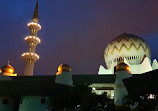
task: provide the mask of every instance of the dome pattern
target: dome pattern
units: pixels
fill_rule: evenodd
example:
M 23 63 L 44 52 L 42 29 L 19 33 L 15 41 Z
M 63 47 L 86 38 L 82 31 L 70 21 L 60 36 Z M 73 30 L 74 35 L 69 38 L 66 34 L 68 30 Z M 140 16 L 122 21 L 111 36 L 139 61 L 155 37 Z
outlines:
M 114 62 L 114 66 L 116 66 L 121 61 L 120 58 L 126 58 L 127 62 L 131 65 L 141 64 L 144 58 L 144 57 L 148 57 L 150 60 L 151 55 L 149 46 L 147 44 L 144 40 L 139 37 L 135 35 L 124 33 L 114 39 L 111 43 L 109 43 L 105 50 L 104 55 L 105 61 L 108 68 L 110 68 L 112 64 L 112 60 Z

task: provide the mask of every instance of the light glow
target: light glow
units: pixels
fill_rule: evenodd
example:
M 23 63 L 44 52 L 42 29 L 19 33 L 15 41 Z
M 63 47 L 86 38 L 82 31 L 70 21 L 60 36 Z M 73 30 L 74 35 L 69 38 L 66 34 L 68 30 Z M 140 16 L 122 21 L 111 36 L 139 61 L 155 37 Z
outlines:
M 17 76 L 17 73 L 13 74 L 9 73 L 3 73 L 4 76 Z
M 127 69 L 125 70 L 129 71 L 130 70 L 129 66 L 125 68 Z
M 30 23 L 28 23 L 28 27 L 31 25 L 35 25 L 39 27 L 41 30 L 41 28 L 40 24 L 32 22 Z
M 35 53 L 29 52 L 25 52 L 27 53 L 23 53 L 22 56 L 29 55 L 37 57 L 39 60 L 39 55 L 38 55 Z
M 15 71 L 11 69 L 10 70 L 9 68 L 9 72 L 12 73 Z
M 153 94 L 149 94 L 148 99 L 156 99 L 156 96 Z
M 32 36 L 28 36 L 24 38 L 25 40 L 30 39 L 36 39 L 40 44 L 41 41 L 38 37 Z
M 92 90 L 96 90 L 95 86 L 94 88 L 93 86 Z

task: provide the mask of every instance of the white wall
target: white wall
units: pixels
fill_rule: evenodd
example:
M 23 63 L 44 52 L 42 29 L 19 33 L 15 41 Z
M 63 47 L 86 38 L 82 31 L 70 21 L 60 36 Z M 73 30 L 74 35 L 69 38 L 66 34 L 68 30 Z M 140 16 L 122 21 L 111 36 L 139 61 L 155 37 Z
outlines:
M 48 109 L 48 103 L 49 103 L 47 98 L 45 96 L 46 102 L 45 104 L 41 104 L 41 99 L 44 97 L 38 96 L 26 96 L 22 98 L 22 104 L 20 104 L 19 109 L 19 111 L 48 111 L 47 107 Z

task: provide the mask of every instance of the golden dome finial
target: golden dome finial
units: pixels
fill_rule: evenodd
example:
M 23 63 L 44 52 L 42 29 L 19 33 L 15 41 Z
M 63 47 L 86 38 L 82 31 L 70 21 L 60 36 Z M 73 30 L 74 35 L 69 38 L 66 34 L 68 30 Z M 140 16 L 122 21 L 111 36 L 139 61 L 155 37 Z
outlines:
M 116 71 L 126 71 L 130 72 L 130 68 L 129 67 L 126 63 L 122 62 L 116 66 Z
M 2 69 L 2 73 L 9 73 L 13 74 L 14 72 L 14 68 L 9 64 L 9 60 L 8 63 L 8 64 L 4 66 L 2 66 L 1 71 Z
M 58 72 L 63 72 L 63 71 L 67 72 L 71 72 L 71 67 L 68 65 L 64 63 L 65 64 L 61 64 L 58 68 Z

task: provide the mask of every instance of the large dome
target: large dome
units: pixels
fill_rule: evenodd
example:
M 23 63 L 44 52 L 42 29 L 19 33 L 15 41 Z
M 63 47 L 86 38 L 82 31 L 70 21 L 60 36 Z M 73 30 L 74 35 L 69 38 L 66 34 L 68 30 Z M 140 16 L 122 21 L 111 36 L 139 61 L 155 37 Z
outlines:
M 139 37 L 135 35 L 124 33 L 114 39 L 111 43 L 109 43 L 105 50 L 104 55 L 105 61 L 108 68 L 110 68 L 112 64 L 112 59 L 114 63 L 114 67 L 115 66 L 120 62 L 120 57 L 125 58 L 127 58 L 125 59 L 129 62 L 128 63 L 132 65 L 141 64 L 141 63 L 145 57 L 148 57 L 150 60 L 151 55 L 149 46 L 147 44 L 144 40 Z

